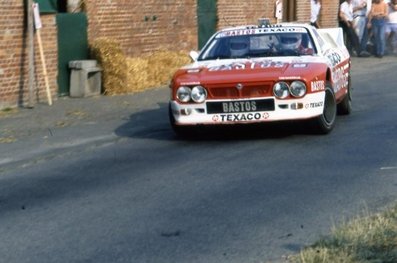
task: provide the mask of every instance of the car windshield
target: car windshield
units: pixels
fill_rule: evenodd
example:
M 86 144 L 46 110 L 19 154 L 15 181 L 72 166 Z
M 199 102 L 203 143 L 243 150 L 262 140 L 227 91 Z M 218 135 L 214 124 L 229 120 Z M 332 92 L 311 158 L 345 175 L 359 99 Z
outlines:
M 245 29 L 225 31 L 217 34 L 205 47 L 199 56 L 198 60 L 226 59 L 241 58 L 270 57 L 275 56 L 293 56 L 312 55 L 316 52 L 312 40 L 310 36 L 305 28 L 300 28 L 297 30 L 283 30 L 280 32 L 272 32 L 271 30 L 261 29 L 252 29 L 254 30 Z

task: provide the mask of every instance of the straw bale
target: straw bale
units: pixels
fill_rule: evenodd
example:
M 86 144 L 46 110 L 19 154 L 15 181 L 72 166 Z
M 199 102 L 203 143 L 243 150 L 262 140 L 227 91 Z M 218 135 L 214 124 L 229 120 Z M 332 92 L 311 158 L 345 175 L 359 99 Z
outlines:
M 148 71 L 147 73 L 148 65 L 148 60 L 144 58 L 127 58 L 127 63 L 128 73 L 127 77 L 128 89 L 129 92 L 133 92 L 142 91 L 150 87 L 149 78 Z
M 172 77 L 173 73 L 179 68 L 184 65 L 189 63 L 191 61 L 189 57 L 183 52 L 174 52 L 165 50 L 161 50 L 153 53 L 148 56 L 148 63 L 150 66 L 148 69 L 148 73 L 154 83 L 150 83 L 155 86 L 160 85 L 164 85 L 168 83 Z
M 108 38 L 99 38 L 91 46 L 93 58 L 97 59 L 103 69 L 103 86 L 104 94 L 110 95 L 134 92 L 139 92 L 148 89 L 168 84 L 176 70 L 191 61 L 186 52 L 175 52 L 164 50 L 154 52 L 145 56 L 137 57 L 126 57 L 118 43 Z
M 103 70 L 103 89 L 105 94 L 113 95 L 114 94 L 121 94 L 127 92 L 127 65 L 126 56 L 124 55 L 120 46 L 117 42 L 107 38 L 102 38 L 95 40 L 91 47 L 93 57 L 97 59 Z

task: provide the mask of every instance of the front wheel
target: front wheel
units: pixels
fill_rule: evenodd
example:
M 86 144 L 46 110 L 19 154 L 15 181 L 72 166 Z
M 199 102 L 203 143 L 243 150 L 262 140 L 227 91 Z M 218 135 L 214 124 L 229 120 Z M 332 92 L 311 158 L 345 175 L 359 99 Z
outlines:
M 321 134 L 327 134 L 334 128 L 335 124 L 337 110 L 337 106 L 335 96 L 331 85 L 328 81 L 326 84 L 325 92 L 324 105 L 323 113 L 319 116 L 313 119 L 312 122 L 314 128 L 316 133 Z

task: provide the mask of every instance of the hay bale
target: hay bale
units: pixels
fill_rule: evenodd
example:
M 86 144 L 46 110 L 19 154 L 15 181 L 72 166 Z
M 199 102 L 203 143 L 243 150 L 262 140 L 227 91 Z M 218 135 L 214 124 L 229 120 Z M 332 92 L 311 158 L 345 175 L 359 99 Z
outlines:
M 138 92 L 152 88 L 168 84 L 176 70 L 191 61 L 187 53 L 181 52 L 175 52 L 164 50 L 157 51 L 141 57 L 126 57 L 123 52 L 120 45 L 116 42 L 107 38 L 101 38 L 94 41 L 91 47 L 92 55 L 99 63 L 103 70 L 103 86 L 104 94 L 111 95 L 128 93 L 133 92 Z
M 112 95 L 117 94 L 121 94 L 127 92 L 127 73 L 128 73 L 126 56 L 124 55 L 122 50 L 119 44 L 111 39 L 105 38 L 101 38 L 94 41 L 91 47 L 92 55 L 99 63 L 103 70 L 103 88 L 104 94 Z
M 127 58 L 127 69 L 128 67 L 127 81 L 128 91 L 131 92 L 135 92 L 142 91 L 146 89 L 150 86 L 149 80 L 148 69 L 148 60 L 144 58 Z
M 153 82 L 151 84 L 155 86 L 163 85 L 168 84 L 174 73 L 177 69 L 186 64 L 190 63 L 190 59 L 186 53 L 182 52 L 176 52 L 161 50 L 151 53 L 153 54 L 148 55 L 148 63 L 150 66 L 148 69 L 148 73 Z
M 174 73 L 178 68 L 190 62 L 190 58 L 185 53 L 179 52 L 174 52 L 162 50 L 163 51 L 157 51 L 142 57 L 134 58 L 127 58 L 128 72 L 128 83 L 129 91 L 133 92 L 146 90 L 152 88 L 168 84 Z

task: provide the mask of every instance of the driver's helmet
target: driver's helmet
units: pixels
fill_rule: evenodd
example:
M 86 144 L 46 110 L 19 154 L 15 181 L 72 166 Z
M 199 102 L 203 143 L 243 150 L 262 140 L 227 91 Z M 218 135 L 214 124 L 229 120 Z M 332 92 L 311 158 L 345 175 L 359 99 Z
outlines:
M 240 37 L 232 37 L 230 40 L 230 51 L 231 57 L 240 57 L 245 55 L 248 54 L 249 48 L 249 40 L 247 37 L 243 37 L 239 36 Z
M 297 49 L 299 48 L 302 42 L 302 34 L 296 33 L 285 33 L 287 34 L 283 34 L 280 39 L 282 49 L 293 49 L 291 50 Z

